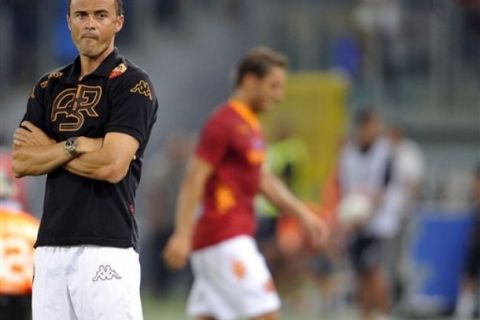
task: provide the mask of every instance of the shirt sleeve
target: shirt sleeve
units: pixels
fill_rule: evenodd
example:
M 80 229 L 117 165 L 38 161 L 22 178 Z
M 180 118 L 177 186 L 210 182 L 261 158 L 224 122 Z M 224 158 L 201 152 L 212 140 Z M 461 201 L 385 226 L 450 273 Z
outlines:
M 227 150 L 228 142 L 228 133 L 226 124 L 220 120 L 218 116 L 209 119 L 203 128 L 201 133 L 199 142 L 197 146 L 196 153 L 197 155 L 215 167 L 221 161 L 225 154 Z
M 110 119 L 106 127 L 106 132 L 118 132 L 127 134 L 133 137 L 138 141 L 140 145 L 144 144 L 148 138 L 151 130 L 156 119 L 158 104 L 153 87 L 150 80 L 146 74 L 139 72 L 135 74 L 126 74 L 124 79 L 118 79 L 119 83 L 113 88 L 111 94 Z
M 46 110 L 44 101 L 44 97 L 46 88 L 48 80 L 43 78 L 36 83 L 31 92 L 27 102 L 27 108 L 26 112 L 23 117 L 21 122 L 28 121 L 32 123 L 43 131 L 47 132 L 45 117 L 46 117 Z

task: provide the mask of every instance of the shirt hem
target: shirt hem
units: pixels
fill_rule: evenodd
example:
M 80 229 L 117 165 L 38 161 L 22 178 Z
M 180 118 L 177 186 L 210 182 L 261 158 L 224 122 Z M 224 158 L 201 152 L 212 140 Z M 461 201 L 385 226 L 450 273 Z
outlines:
M 199 244 L 194 244 L 193 247 L 192 251 L 198 251 L 213 246 L 218 245 L 218 244 L 231 239 L 238 236 L 247 236 L 254 237 L 254 234 L 253 234 L 249 232 L 241 232 L 233 234 L 209 241 L 208 242 L 206 241 Z
M 34 248 L 48 246 L 71 246 L 92 245 L 103 246 L 107 247 L 128 248 L 133 247 L 138 253 L 138 246 L 133 243 L 133 242 L 129 240 L 109 239 L 38 239 L 36 243 L 34 244 Z

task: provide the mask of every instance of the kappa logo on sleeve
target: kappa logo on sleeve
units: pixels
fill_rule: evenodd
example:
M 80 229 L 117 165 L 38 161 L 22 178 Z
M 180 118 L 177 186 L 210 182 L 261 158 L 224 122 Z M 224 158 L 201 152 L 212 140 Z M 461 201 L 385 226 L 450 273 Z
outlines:
M 134 93 L 138 93 L 145 96 L 151 100 L 152 102 L 153 98 L 148 82 L 144 81 L 145 80 L 140 80 L 131 90 L 130 88 L 130 92 Z
M 98 270 L 95 276 L 92 280 L 93 282 L 100 280 L 104 281 L 108 280 L 117 279 L 121 279 L 121 278 L 116 271 L 112 269 L 110 265 L 100 265 Z

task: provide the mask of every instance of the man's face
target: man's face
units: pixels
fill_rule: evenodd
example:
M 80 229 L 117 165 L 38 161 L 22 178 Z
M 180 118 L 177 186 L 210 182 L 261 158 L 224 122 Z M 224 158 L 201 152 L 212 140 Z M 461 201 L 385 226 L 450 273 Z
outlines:
M 252 75 L 250 83 L 247 87 L 250 92 L 250 95 L 252 99 L 251 106 L 256 112 L 261 112 L 269 110 L 272 107 L 273 103 L 280 101 L 284 95 L 284 89 L 286 81 L 287 72 L 284 68 L 278 67 L 272 67 L 269 71 L 263 78 L 259 78 Z
M 79 51 L 80 55 L 85 56 L 90 58 L 94 58 L 100 55 L 108 49 L 113 47 L 113 42 L 116 32 L 120 31 L 123 25 L 124 17 L 117 15 L 116 0 L 71 0 L 70 13 L 67 17 L 69 27 L 71 31 L 72 39 Z
M 362 127 L 359 132 L 359 136 L 360 144 L 367 146 L 374 142 L 376 138 L 380 135 L 382 127 L 381 119 L 377 116 L 375 114 L 372 118 L 367 121 Z

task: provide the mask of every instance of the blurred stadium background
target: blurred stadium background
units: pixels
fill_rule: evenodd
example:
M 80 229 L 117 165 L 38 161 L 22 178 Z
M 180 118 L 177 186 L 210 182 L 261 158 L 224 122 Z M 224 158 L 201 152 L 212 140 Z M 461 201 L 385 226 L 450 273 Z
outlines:
M 172 222 L 173 204 L 184 160 L 191 147 L 191 141 L 213 107 L 228 97 L 230 86 L 228 75 L 235 61 L 254 45 L 267 45 L 286 53 L 290 58 L 292 74 L 287 91 L 287 99 L 265 121 L 267 135 L 274 141 L 279 127 L 285 126 L 293 136 L 304 141 L 308 154 L 306 175 L 299 192 L 304 201 L 318 203 L 323 185 L 333 169 L 339 144 L 349 127 L 350 114 L 366 103 L 377 107 L 387 123 L 401 124 L 408 136 L 421 145 L 427 163 L 424 183 L 407 251 L 413 269 L 407 274 L 409 309 L 398 312 L 403 315 L 447 315 L 453 308 L 458 288 L 470 207 L 472 173 L 480 157 L 480 1 L 471 0 L 199 0 L 125 0 L 126 24 L 116 41 L 121 53 L 149 72 L 155 85 L 160 105 L 158 119 L 146 154 L 144 178 L 138 194 L 139 220 L 142 229 L 144 270 L 143 287 L 146 319 L 184 319 L 183 310 L 189 278 L 188 272 L 168 276 L 170 283 L 157 279 L 165 273 L 155 268 L 161 248 L 162 236 L 168 233 Z M 33 84 L 42 74 L 71 60 L 76 54 L 65 23 L 66 5 L 64 0 L 0 0 L 0 144 L 8 151 L 13 131 L 25 111 L 26 100 Z M 323 312 L 317 287 L 308 281 L 302 289 L 304 298 L 300 307 L 293 303 L 285 307 L 285 319 L 318 319 Z M 41 213 L 44 179 L 26 178 L 29 211 L 38 217 Z M 348 305 L 352 297 L 348 270 L 342 269 L 338 276 L 341 286 L 340 305 Z M 337 306 L 325 319 L 353 318 L 353 313 Z M 169 292 L 163 292 L 158 286 L 170 287 Z

